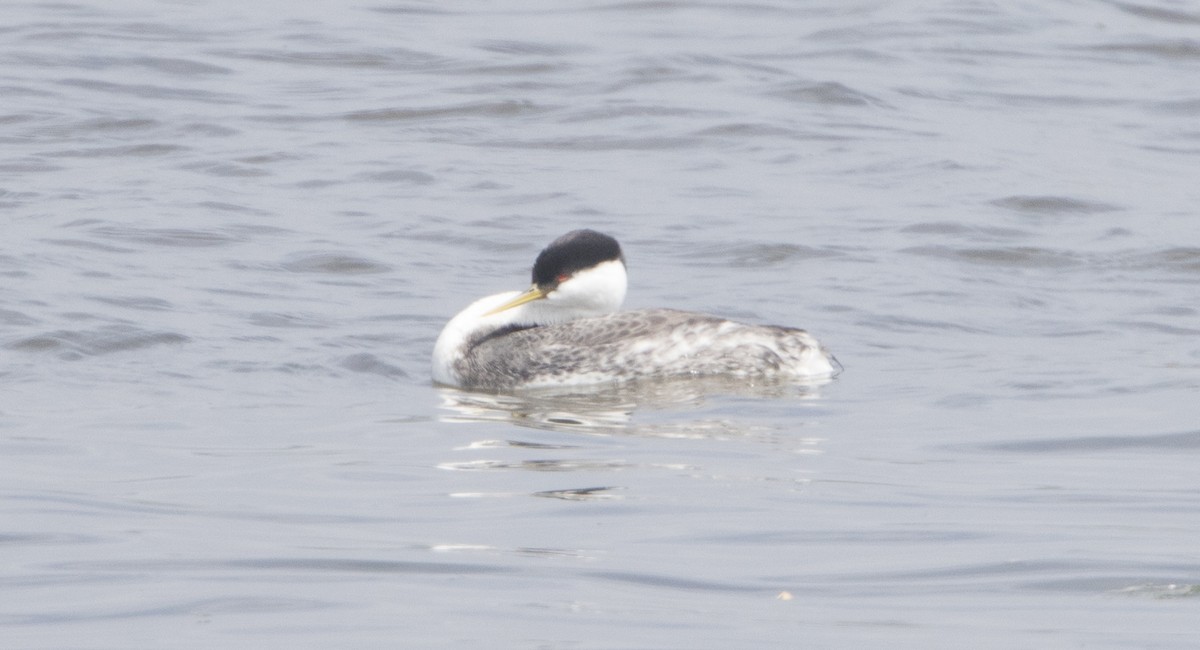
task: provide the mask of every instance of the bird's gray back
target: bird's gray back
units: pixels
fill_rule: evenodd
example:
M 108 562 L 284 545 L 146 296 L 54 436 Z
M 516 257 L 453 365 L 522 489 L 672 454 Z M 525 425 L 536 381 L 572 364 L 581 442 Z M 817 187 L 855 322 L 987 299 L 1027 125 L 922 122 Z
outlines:
M 688 375 L 780 375 L 815 352 L 823 354 L 815 340 L 799 329 L 746 324 L 697 313 L 666 309 L 649 309 L 620 312 L 553 325 L 533 327 L 490 336 L 472 346 L 457 367 L 468 386 L 502 388 L 557 383 L 579 383 Z

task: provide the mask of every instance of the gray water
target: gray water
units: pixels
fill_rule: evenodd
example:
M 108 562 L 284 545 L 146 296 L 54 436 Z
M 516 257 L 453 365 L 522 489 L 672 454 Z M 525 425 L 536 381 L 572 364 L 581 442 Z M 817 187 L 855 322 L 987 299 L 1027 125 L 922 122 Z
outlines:
M 564 648 L 979 647 L 1193 648 L 1200 628 L 1200 224 L 1200 6 L 1186 2 L 764 2 L 288 3 L 112 1 L 0 6 L 0 633 L 5 648 L 522 647 Z M 835 382 L 814 388 L 682 384 L 551 397 L 472 395 L 430 385 L 429 354 L 442 323 L 477 296 L 526 287 L 531 260 L 551 238 L 576 227 L 600 228 L 623 241 L 632 277 L 628 307 L 667 306 L 810 329 L 847 367 Z

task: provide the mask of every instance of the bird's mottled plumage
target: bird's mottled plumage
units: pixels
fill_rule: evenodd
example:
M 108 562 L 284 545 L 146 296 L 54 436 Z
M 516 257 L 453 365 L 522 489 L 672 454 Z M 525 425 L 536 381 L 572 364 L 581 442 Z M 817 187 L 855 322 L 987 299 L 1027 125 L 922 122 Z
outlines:
M 802 380 L 833 376 L 841 367 L 815 339 L 800 329 L 747 324 L 696 313 L 665 309 L 615 311 L 624 297 L 626 280 L 624 258 L 616 239 L 585 229 L 562 236 L 540 254 L 533 270 L 533 286 L 524 293 L 499 294 L 478 300 L 447 323 L 435 347 L 433 372 L 435 381 L 471 389 L 501 390 L 574 385 L 655 378 L 716 376 Z
M 807 366 L 823 354 L 817 341 L 801 330 L 744 324 L 696 313 L 667 309 L 649 309 L 620 312 L 548 326 L 515 329 L 501 336 L 482 337 L 456 368 L 465 381 L 464 386 L 498 388 L 598 382 L 646 377 L 714 376 L 789 376 L 791 368 Z

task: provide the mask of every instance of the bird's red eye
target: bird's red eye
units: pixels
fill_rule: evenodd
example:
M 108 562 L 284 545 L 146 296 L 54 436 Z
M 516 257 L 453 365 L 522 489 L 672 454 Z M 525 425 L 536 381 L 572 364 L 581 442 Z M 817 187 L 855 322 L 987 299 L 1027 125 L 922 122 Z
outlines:
M 568 279 L 570 276 L 567 274 L 561 274 L 556 277 L 556 281 L 557 283 L 561 283 Z

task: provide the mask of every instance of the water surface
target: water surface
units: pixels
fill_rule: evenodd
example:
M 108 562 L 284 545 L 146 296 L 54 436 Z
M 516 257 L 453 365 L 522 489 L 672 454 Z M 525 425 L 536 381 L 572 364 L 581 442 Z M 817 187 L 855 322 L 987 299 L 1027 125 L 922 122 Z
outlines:
M 1200 230 L 1195 223 L 1200 163 L 1200 11 L 1179 3 L 783 3 L 620 2 L 319 5 L 129 1 L 7 4 L 0 12 L 0 205 L 6 218 L 0 261 L 0 541 L 0 619 L 7 647 L 517 647 L 628 648 L 786 646 L 1183 648 L 1195 645 L 1200 501 L 1194 469 L 1200 446 Z M 604 230 L 623 241 L 631 272 L 630 307 L 667 306 L 810 329 L 847 367 L 840 379 L 819 388 L 683 385 L 560 396 L 481 396 L 430 385 L 429 354 L 442 323 L 477 296 L 524 287 L 537 250 L 577 226 Z

